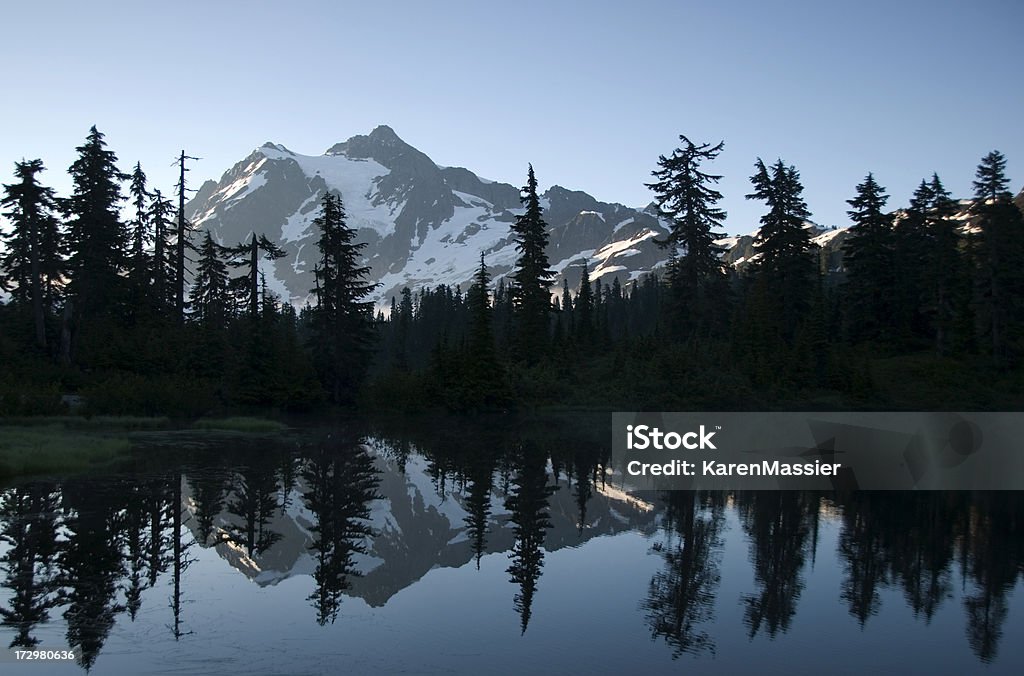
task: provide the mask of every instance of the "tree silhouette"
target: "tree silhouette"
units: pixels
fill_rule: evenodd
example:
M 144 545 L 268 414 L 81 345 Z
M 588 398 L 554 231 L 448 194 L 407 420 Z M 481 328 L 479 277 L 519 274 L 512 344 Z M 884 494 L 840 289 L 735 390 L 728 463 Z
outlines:
M 517 342 L 516 347 L 519 358 L 530 363 L 536 363 L 547 345 L 551 302 L 549 288 L 553 282 L 554 274 L 549 265 L 546 249 L 548 244 L 547 224 L 544 220 L 537 191 L 537 182 L 532 165 L 529 165 L 527 183 L 521 190 L 521 201 L 526 211 L 517 217 L 511 229 L 515 237 L 518 256 L 512 277 L 514 281 L 513 292 Z
M 543 547 L 546 530 L 552 527 L 548 511 L 548 501 L 555 488 L 547 485 L 546 454 L 530 439 L 523 443 L 519 460 L 521 464 L 514 480 L 514 487 L 507 497 L 505 506 L 511 513 L 510 519 L 514 525 L 513 531 L 515 540 L 508 556 L 512 563 L 507 570 L 511 582 L 520 586 L 514 598 L 514 608 L 520 616 L 521 632 L 525 633 L 531 617 L 532 604 L 543 565 L 544 555 Z
M 657 182 L 647 185 L 655 194 L 655 200 L 660 211 L 670 222 L 669 234 L 659 245 L 672 249 L 671 283 L 673 323 L 677 332 L 687 335 L 711 323 L 714 313 L 723 314 L 725 268 L 721 256 L 723 249 L 715 244 L 715 240 L 724 237 L 724 233 L 714 231 L 723 226 L 726 213 L 717 206 L 723 195 L 714 188 L 722 176 L 705 173 L 701 168 L 702 163 L 713 161 L 723 149 L 725 142 L 696 144 L 681 134 L 682 146 L 675 149 L 669 157 L 663 155 L 658 158 L 659 170 L 652 173 Z
M 67 625 L 66 633 L 68 645 L 75 648 L 77 662 L 87 670 L 92 668 L 119 614 L 127 608 L 119 601 L 118 582 L 125 574 L 121 550 L 124 535 L 119 522 L 117 496 L 106 485 L 99 490 L 85 482 L 65 483 L 62 493 L 62 508 L 67 539 L 58 559 L 61 583 L 67 588 L 67 607 L 63 615 Z
M 313 576 L 317 588 L 308 598 L 316 611 L 317 621 L 321 626 L 335 621 L 340 609 L 342 594 L 352 586 L 349 578 L 361 575 L 355 566 L 354 556 L 366 553 L 367 541 L 373 534 L 368 522 L 371 501 L 380 497 L 376 491 L 379 482 L 378 473 L 371 458 L 357 440 L 342 432 L 330 436 L 305 460 L 302 475 L 306 488 L 303 494 L 304 505 L 315 515 L 316 522 L 310 529 L 314 539 L 310 545 L 316 564 Z
M 84 325 L 95 316 L 102 317 L 114 312 L 124 301 L 124 279 L 121 273 L 125 270 L 128 235 L 125 225 L 120 221 L 120 204 L 123 199 L 120 185 L 127 177 L 116 168 L 116 155 L 105 147 L 104 135 L 93 126 L 84 144 L 76 149 L 80 156 L 69 169 L 74 185 L 73 195 L 63 202 L 63 208 L 68 218 L 66 240 L 69 252 L 67 267 L 69 277 L 68 290 L 78 316 L 78 331 L 85 331 Z
M 64 602 L 55 566 L 60 550 L 58 541 L 59 519 L 59 492 L 55 484 L 47 482 L 35 482 L 8 489 L 0 495 L 0 541 L 9 547 L 0 560 L 0 570 L 5 575 L 0 585 L 11 592 L 7 607 L 0 607 L 1 626 L 13 629 L 15 633 L 8 647 L 32 648 L 41 642 L 33 634 L 36 626 L 49 621 L 49 611 Z
M 38 183 L 36 176 L 45 169 L 40 159 L 15 163 L 15 176 L 19 182 L 4 185 L 4 195 L 0 203 L 11 226 L 10 233 L 0 233 L 0 241 L 4 242 L 7 251 L 0 251 L 0 288 L 12 287 L 11 296 L 15 307 L 31 314 L 37 347 L 47 349 L 47 318 L 54 312 L 64 269 L 56 199 L 53 190 Z
M 376 286 L 365 281 L 370 269 L 360 264 L 365 244 L 355 243 L 356 231 L 348 226 L 341 197 L 326 192 L 323 197 L 321 214 L 313 222 L 321 232 L 317 243 L 321 258 L 317 267 L 316 306 L 312 309 L 311 346 L 317 369 L 333 403 L 351 403 L 366 373 L 368 358 L 373 348 L 372 302 L 364 299 Z
M 674 658 L 684 653 L 697 654 L 715 651 L 714 640 L 701 626 L 712 619 L 714 602 L 720 580 L 719 558 L 722 545 L 721 532 L 725 516 L 722 507 L 714 496 L 703 496 L 690 492 L 674 491 L 665 493 L 666 510 L 665 523 L 666 540 L 653 547 L 665 560 L 665 569 L 655 574 L 650 582 L 648 596 L 641 605 L 646 614 L 645 618 L 654 638 L 663 638 L 672 648 Z
M 740 506 L 744 528 L 750 540 L 751 558 L 757 592 L 744 597 L 745 611 L 744 620 L 752 639 L 762 628 L 770 638 L 787 631 L 796 612 L 796 606 L 805 585 L 802 574 L 808 555 L 812 554 L 814 522 L 818 519 L 818 496 L 802 492 L 780 491 L 765 491 L 742 495 Z

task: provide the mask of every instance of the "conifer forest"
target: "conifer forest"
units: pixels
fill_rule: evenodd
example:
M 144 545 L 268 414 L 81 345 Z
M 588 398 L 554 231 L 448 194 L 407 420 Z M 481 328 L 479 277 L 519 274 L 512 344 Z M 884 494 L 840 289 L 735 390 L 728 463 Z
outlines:
M 315 284 L 302 308 L 283 301 L 268 289 L 259 266 L 284 254 L 264 232 L 238 242 L 220 242 L 185 218 L 190 157 L 182 152 L 177 186 L 152 186 L 138 162 L 129 171 L 93 126 L 68 170 L 74 188 L 65 196 L 46 186 L 50 170 L 39 158 L 17 162 L 3 184 L 0 259 L 0 414 L 51 414 L 76 406 L 90 414 L 164 415 L 186 418 L 227 411 L 317 412 L 331 407 L 465 412 L 555 408 L 617 409 L 928 408 L 1014 408 L 1024 404 L 1024 214 L 998 150 L 980 158 L 971 196 L 952 196 L 938 175 L 924 177 L 911 196 L 890 195 L 869 171 L 848 193 L 849 233 L 839 255 L 824 255 L 811 240 L 800 171 L 783 160 L 753 160 L 747 198 L 763 208 L 752 256 L 741 265 L 726 263 L 720 246 L 726 215 L 714 165 L 725 145 L 679 138 L 679 147 L 655 159 L 646 182 L 669 234 L 660 242 L 668 261 L 655 272 L 633 280 L 591 278 L 583 259 L 579 286 L 556 285 L 546 251 L 549 235 L 532 165 L 520 194 L 523 208 L 511 226 L 518 256 L 513 272 L 494 278 L 484 251 L 472 285 L 405 288 L 384 307 L 374 306 L 364 245 L 347 222 L 345 195 L 325 190 L 318 202 Z

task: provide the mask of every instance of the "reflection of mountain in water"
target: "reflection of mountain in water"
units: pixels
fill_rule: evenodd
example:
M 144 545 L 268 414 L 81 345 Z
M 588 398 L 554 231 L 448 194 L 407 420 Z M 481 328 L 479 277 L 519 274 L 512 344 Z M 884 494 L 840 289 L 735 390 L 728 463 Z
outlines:
M 375 428 L 368 445 L 360 431 L 337 427 L 281 439 L 213 439 L 192 458 L 186 445 L 174 443 L 171 465 L 157 473 L 100 475 L 29 481 L 0 491 L 0 632 L 12 647 L 48 646 L 59 631 L 82 667 L 91 668 L 116 630 L 167 633 L 175 641 L 202 634 L 210 613 L 194 605 L 218 569 L 235 576 L 215 554 L 262 587 L 298 575 L 297 583 L 253 595 L 279 598 L 297 589 L 313 609 L 300 611 L 323 626 L 336 621 L 347 598 L 358 596 L 374 607 L 401 605 L 387 601 L 435 568 L 474 566 L 479 555 L 495 553 L 482 576 L 471 568 L 458 574 L 467 585 L 499 583 L 502 615 L 514 611 L 529 637 L 552 631 L 552 606 L 535 602 L 565 591 L 568 562 L 581 566 L 581 580 L 602 547 L 629 542 L 631 530 L 649 555 L 615 570 L 650 580 L 636 598 L 602 607 L 627 623 L 631 612 L 658 646 L 668 646 L 672 656 L 714 654 L 737 628 L 751 640 L 802 639 L 801 615 L 843 634 L 851 623 L 869 644 L 894 626 L 906 627 L 901 611 L 934 628 L 951 647 L 938 660 L 968 648 L 980 662 L 1018 667 L 1021 645 L 1006 639 L 1020 633 L 1010 605 L 1024 572 L 1024 492 L 967 493 L 891 492 L 810 493 L 678 492 L 632 495 L 610 484 L 602 430 L 585 437 L 586 426 L 532 422 L 509 429 L 492 424 L 468 430 L 449 425 L 422 426 L 393 435 Z M 556 557 L 551 553 L 618 531 L 627 536 Z M 714 616 L 724 603 L 742 606 L 733 629 Z M 169 605 L 174 619 L 153 624 L 155 605 Z M 242 602 L 238 587 L 220 601 Z M 548 573 L 558 584 L 537 584 Z M 146 461 L 160 462 L 154 450 Z M 189 569 L 199 559 L 203 570 Z
M 401 462 L 372 441 L 366 447 L 379 473 L 378 499 L 371 501 L 369 522 L 374 535 L 366 540 L 366 553 L 353 555 L 354 568 L 362 576 L 351 578 L 350 594 L 365 599 L 371 606 L 381 606 L 402 589 L 414 583 L 435 567 L 461 567 L 475 559 L 471 524 L 471 486 L 435 483 L 428 460 L 415 454 Z M 196 508 L 197 482 L 188 476 L 183 489 L 184 509 L 196 518 L 186 519 L 199 543 L 214 547 L 223 559 L 260 585 L 272 585 L 295 575 L 312 575 L 317 564 L 310 548 L 317 520 L 301 498 L 308 487 L 299 475 L 286 498 L 276 497 L 287 505 L 282 509 L 267 509 L 263 525 L 258 512 L 253 516 L 231 512 L 230 503 L 259 503 L 259 496 L 238 496 L 238 488 L 231 488 L 216 514 L 204 514 Z M 587 500 L 581 501 L 577 482 L 561 473 L 556 483 L 549 465 L 548 482 L 556 488 L 548 499 L 551 525 L 543 541 L 547 551 L 576 546 L 592 538 L 629 530 L 652 531 L 656 516 L 653 506 L 612 486 L 585 483 Z M 514 525 L 506 504 L 508 484 L 496 479 L 491 490 L 483 554 L 510 551 L 514 542 Z M 249 529 L 274 541 L 266 548 L 250 547 L 238 533 Z M 199 523 L 208 522 L 209 534 L 200 533 Z M 586 523 L 580 523 L 581 502 Z

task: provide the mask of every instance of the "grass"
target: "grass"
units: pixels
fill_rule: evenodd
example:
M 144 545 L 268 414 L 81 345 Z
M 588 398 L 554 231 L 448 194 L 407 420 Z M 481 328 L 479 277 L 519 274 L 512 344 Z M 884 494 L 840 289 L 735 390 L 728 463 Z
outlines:
M 0 429 L 6 426 L 25 427 L 47 427 L 82 430 L 141 430 L 162 429 L 171 428 L 171 420 L 167 417 L 107 416 L 26 416 L 24 417 L 0 417 Z
M 85 417 L 73 416 L 0 417 L 0 477 L 83 471 L 127 456 L 132 446 L 129 436 L 132 432 L 181 429 L 166 417 L 100 416 Z M 221 419 L 201 419 L 192 425 L 190 429 L 262 434 L 279 432 L 288 429 L 283 423 L 252 417 L 230 417 Z
M 243 432 L 254 433 L 268 433 L 284 431 L 288 427 L 280 422 L 261 418 L 237 416 L 220 419 L 200 419 L 193 424 L 193 428 L 198 429 Z
M 998 369 L 982 359 L 943 359 L 932 354 L 921 353 L 873 360 L 872 373 L 875 388 L 886 408 L 936 410 L 1020 410 L 1024 405 L 1024 382 L 1019 372 Z
M 5 477 L 66 471 L 79 471 L 111 461 L 126 454 L 131 447 L 127 438 L 114 438 L 72 430 L 58 422 L 47 425 L 19 426 L 8 424 L 0 425 L 0 476 Z

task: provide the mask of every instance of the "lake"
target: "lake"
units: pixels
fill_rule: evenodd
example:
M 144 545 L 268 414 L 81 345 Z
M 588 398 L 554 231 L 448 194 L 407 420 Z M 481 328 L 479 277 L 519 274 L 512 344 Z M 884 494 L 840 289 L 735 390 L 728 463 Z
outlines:
M 1012 492 L 660 492 L 632 490 L 610 466 L 608 416 L 530 419 L 339 421 L 266 437 L 198 432 L 140 433 L 132 460 L 98 473 L 9 483 L 0 494 L 0 636 L 12 649 L 0 662 L 1 672 L 126 674 L 602 673 L 687 671 L 697 673 L 1024 673 L 1024 494 Z M 14 662 L 13 649 L 73 650 L 74 661 Z

